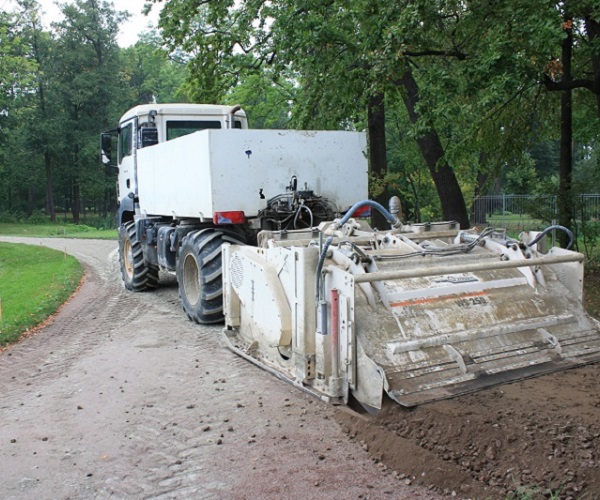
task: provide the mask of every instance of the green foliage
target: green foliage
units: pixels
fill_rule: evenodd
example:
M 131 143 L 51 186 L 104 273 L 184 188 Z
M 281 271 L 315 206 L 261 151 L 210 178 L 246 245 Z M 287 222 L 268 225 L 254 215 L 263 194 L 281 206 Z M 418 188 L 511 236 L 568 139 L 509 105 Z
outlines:
M 235 104 L 241 103 L 249 118 L 250 127 L 256 129 L 284 129 L 289 127 L 291 110 L 290 101 L 293 94 L 293 89 L 291 84 L 288 80 L 275 78 L 267 72 L 246 74 L 229 92 L 224 98 L 224 103 Z
M 597 263 L 600 258 L 597 251 L 600 240 L 600 221 L 587 220 L 583 218 L 580 223 L 579 230 L 582 246 L 588 263 Z
M 46 223 L 49 221 L 48 220 L 44 213 L 40 210 L 36 210 L 27 218 L 27 222 L 31 224 L 41 224 Z
M 39 4 L 34 0 L 19 0 L 15 12 L 0 12 L 0 217 L 29 216 L 42 208 L 51 218 L 56 204 L 83 218 L 83 206 L 92 206 L 104 215 L 115 208 L 114 180 L 97 167 L 98 132 L 111 128 L 125 109 L 146 102 L 190 101 L 239 103 L 247 110 L 253 128 L 367 129 L 367 103 L 373 94 L 385 95 L 388 174 L 373 182 L 372 191 L 400 195 L 409 220 L 441 217 L 440 200 L 419 141 L 433 131 L 444 149 L 437 165 L 448 164 L 458 178 L 464 198 L 469 201 L 475 193 L 540 191 L 546 180 L 558 171 L 559 93 L 545 90 L 562 82 L 561 42 L 565 39 L 563 3 L 546 0 L 514 0 L 510 2 L 481 2 L 348 0 L 245 0 L 167 0 L 161 13 L 161 34 L 145 32 L 135 46 L 120 50 L 114 39 L 124 16 L 107 1 L 78 0 L 62 5 L 63 18 L 48 31 L 41 28 Z M 574 183 L 600 191 L 597 172 L 599 110 L 596 95 L 583 86 L 573 91 L 575 140 L 577 147 Z M 574 31 L 573 75 L 582 80 L 600 72 L 592 65 L 600 51 L 600 39 L 591 28 L 597 26 L 600 10 L 597 0 L 571 3 Z M 407 92 L 401 81 L 409 68 L 419 89 L 416 121 L 412 119 L 406 105 Z
M 112 240 L 117 239 L 118 235 L 116 229 L 109 227 L 95 227 L 101 224 L 91 222 L 92 225 L 80 224 L 75 224 L 65 221 L 52 223 L 47 220 L 44 222 L 36 224 L 14 220 L 13 222 L 5 222 L 0 219 L 0 235 L 7 236 L 48 237 L 74 238 L 81 239 L 108 239 Z
M 30 92 L 35 84 L 35 74 L 37 69 L 36 62 L 27 57 L 27 47 L 22 28 L 19 23 L 19 18 L 16 13 L 0 11 L 0 61 L 3 61 L 0 65 L 0 110 L 5 110 L 13 100 Z M 0 115 L 0 122 L 6 117 Z
M 563 488 L 559 488 L 558 491 L 553 491 L 550 489 L 548 489 L 548 494 L 539 487 L 530 487 L 519 485 L 512 491 L 506 496 L 506 500 L 534 500 L 540 498 L 547 498 L 551 500 L 557 500 L 562 498 L 561 489 Z
M 0 243 L 0 280 L 2 287 L 0 294 L 1 313 L 0 322 L 0 346 L 17 340 L 22 333 L 42 322 L 50 315 L 54 313 L 61 304 L 65 302 L 77 286 L 83 273 L 81 265 L 71 256 L 42 247 L 16 244 Z
M 443 156 L 438 162 L 447 162 L 458 176 L 465 193 L 470 197 L 481 172 L 485 172 L 490 184 L 508 167 L 508 186 L 522 192 L 530 189 L 537 179 L 523 151 L 557 134 L 557 95 L 546 92 L 540 84 L 547 78 L 559 78 L 560 66 L 555 64 L 564 35 L 560 5 L 544 0 L 518 0 L 508 3 L 467 3 L 418 0 L 409 2 L 357 1 L 278 0 L 273 2 L 255 1 L 236 3 L 226 0 L 199 1 L 171 0 L 165 3 L 160 25 L 172 49 L 178 47 L 191 54 L 188 90 L 195 89 L 194 97 L 214 101 L 227 95 L 229 89 L 267 67 L 265 74 L 278 81 L 286 80 L 294 83 L 290 97 L 292 127 L 329 129 L 350 128 L 365 129 L 367 99 L 375 93 L 385 94 L 388 112 L 404 116 L 402 137 L 388 133 L 389 150 L 395 158 L 387 166 L 409 182 L 423 163 L 402 161 L 413 156 L 414 143 L 433 131 L 442 142 Z M 409 67 L 420 91 L 416 119 L 406 120 L 406 93 L 401 82 Z M 577 51 L 577 64 L 588 63 L 591 52 Z M 398 151 L 412 141 L 408 154 Z M 587 127 L 587 137 L 594 135 L 593 127 Z
M 387 115 L 388 172 L 395 182 L 388 184 L 388 196 L 396 195 L 400 197 L 403 207 L 403 216 L 406 221 L 417 222 L 424 222 L 441 219 L 440 203 L 431 177 L 411 132 L 411 125 L 404 109 L 395 105 Z
M 141 33 L 138 43 L 122 51 L 123 75 L 129 87 L 130 101 L 126 107 L 154 102 L 163 103 L 186 101 L 183 84 L 187 74 L 186 57 L 180 54 L 174 54 L 170 57 L 166 50 L 162 48 L 162 38 L 154 32 Z M 118 112 L 125 112 L 125 107 Z
M 573 171 L 573 189 L 576 194 L 589 193 L 596 193 L 600 192 L 600 155 L 597 147 L 596 140 L 582 147 L 578 148 L 577 155 Z
M 63 17 L 46 32 L 42 26 L 39 3 L 34 0 L 18 0 L 15 13 L 0 13 L 0 137 L 0 218 L 5 221 L 20 221 L 44 211 L 53 221 L 56 216 L 56 204 L 71 212 L 74 221 L 85 219 L 84 208 L 91 207 L 106 217 L 116 206 L 114 180 L 98 167 L 98 133 L 113 127 L 125 110 L 135 105 L 157 99 L 163 102 L 186 99 L 180 89 L 186 73 L 185 60 L 175 54 L 170 57 L 161 48 L 163 40 L 151 33 L 144 34 L 134 47 L 122 49 L 116 45 L 116 34 L 126 14 L 114 10 L 111 3 L 104 1 L 79 0 L 61 5 Z
M 511 165 L 507 170 L 505 188 L 508 193 L 515 194 L 530 194 L 535 190 L 538 179 L 534 161 L 529 154 L 525 152 L 519 161 Z

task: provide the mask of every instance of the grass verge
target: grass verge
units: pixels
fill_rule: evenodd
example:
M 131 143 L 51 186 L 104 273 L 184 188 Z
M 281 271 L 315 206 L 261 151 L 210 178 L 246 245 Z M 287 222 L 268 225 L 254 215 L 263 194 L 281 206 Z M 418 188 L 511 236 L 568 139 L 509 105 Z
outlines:
M 72 224 L 54 224 L 50 223 L 46 224 L 12 223 L 0 223 L 0 235 L 7 236 L 47 237 L 59 237 L 89 239 L 118 239 L 118 234 L 117 229 L 97 229 L 89 226 Z
M 76 259 L 61 252 L 42 247 L 20 244 L 0 243 L 0 347 L 17 340 L 27 330 L 46 320 L 51 315 L 65 302 L 79 284 L 83 273 L 82 267 Z

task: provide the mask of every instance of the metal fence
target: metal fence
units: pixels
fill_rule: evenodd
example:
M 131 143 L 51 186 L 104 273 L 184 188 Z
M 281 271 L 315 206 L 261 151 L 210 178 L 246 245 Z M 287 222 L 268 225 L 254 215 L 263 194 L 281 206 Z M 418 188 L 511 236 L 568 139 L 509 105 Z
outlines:
M 481 196 L 474 200 L 471 213 L 471 225 L 486 225 L 518 231 L 540 229 L 556 222 L 557 216 L 557 197 L 553 195 L 515 195 L 508 194 L 504 195 Z M 575 217 L 580 221 L 600 221 L 600 194 L 583 194 L 576 197 Z

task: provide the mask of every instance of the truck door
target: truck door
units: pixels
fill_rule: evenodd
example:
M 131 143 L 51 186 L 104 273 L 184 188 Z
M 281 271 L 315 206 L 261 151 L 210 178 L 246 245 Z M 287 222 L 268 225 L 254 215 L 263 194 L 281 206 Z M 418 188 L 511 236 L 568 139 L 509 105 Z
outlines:
M 137 192 L 137 187 L 135 167 L 134 142 L 135 138 L 134 127 L 134 119 L 120 125 L 118 139 L 118 150 L 117 161 L 119 169 L 118 186 L 118 198 L 121 204 L 121 210 L 133 210 L 133 200 Z

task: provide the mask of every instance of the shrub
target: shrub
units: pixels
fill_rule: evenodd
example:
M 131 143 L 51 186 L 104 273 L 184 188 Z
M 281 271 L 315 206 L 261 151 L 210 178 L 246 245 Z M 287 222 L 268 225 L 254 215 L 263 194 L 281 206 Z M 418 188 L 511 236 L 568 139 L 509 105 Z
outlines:
M 32 212 L 32 214 L 27 218 L 27 222 L 31 224 L 44 224 L 49 223 L 49 219 L 48 218 L 42 210 L 36 210 Z

